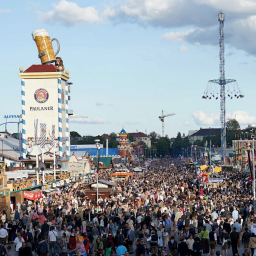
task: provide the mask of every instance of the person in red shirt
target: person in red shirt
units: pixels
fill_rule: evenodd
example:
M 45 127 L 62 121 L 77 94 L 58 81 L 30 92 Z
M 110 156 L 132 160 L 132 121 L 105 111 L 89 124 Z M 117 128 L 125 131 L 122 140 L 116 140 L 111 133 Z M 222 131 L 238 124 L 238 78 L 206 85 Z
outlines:
M 26 243 L 27 241 L 27 237 L 25 233 L 22 231 L 24 230 L 20 231 L 20 234 L 22 238 L 23 238 Z
M 45 216 L 42 214 L 41 213 L 38 217 L 38 220 L 40 224 L 44 224 Z

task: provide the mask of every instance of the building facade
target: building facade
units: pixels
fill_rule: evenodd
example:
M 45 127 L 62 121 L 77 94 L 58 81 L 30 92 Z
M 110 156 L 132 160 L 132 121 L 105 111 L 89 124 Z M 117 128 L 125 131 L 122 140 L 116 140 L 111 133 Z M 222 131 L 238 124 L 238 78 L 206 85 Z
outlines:
M 70 97 L 69 95 L 70 89 L 68 84 L 69 76 L 69 71 L 63 72 L 61 67 L 59 68 L 51 64 L 47 65 L 33 65 L 24 71 L 20 69 L 22 103 L 22 156 L 25 160 L 31 151 L 32 153 L 35 142 L 35 123 L 38 119 L 38 125 L 37 136 L 39 139 L 40 135 L 44 134 L 45 146 L 45 151 L 52 153 L 53 149 L 51 142 L 52 136 L 54 136 L 55 144 L 55 151 L 59 159 L 69 159 L 70 151 L 69 120 L 69 101 Z M 40 126 L 41 122 L 46 126 Z M 53 131 L 53 124 L 55 127 L 55 131 Z
M 118 154 L 123 158 L 129 157 L 127 158 L 129 158 L 131 154 L 132 148 L 127 137 L 128 133 L 123 129 L 119 132 L 121 133 L 118 133 L 120 137 L 119 137 Z

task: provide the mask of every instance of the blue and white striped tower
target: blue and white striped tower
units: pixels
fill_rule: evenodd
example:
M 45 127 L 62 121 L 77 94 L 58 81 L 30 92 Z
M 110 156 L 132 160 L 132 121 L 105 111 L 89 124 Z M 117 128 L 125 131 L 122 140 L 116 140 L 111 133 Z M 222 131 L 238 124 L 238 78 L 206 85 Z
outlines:
M 24 79 L 21 79 L 21 96 L 22 112 L 22 158 L 25 159 L 26 157 L 26 137 L 25 139 L 26 131 L 25 114 L 25 83 Z M 22 72 L 23 74 L 23 69 L 22 67 L 19 69 L 21 74 Z
M 66 80 L 66 84 L 65 89 L 66 87 L 65 93 L 66 109 L 66 151 L 67 159 L 69 160 L 70 153 L 70 149 L 69 132 L 69 115 L 68 117 L 69 108 L 68 91 L 68 83 Z M 66 71 L 66 75 L 67 74 L 70 72 Z
M 62 105 L 61 92 L 62 94 L 61 85 L 61 78 L 58 78 L 58 120 L 59 136 L 59 159 L 62 159 L 63 155 L 62 136 Z M 62 72 L 62 68 L 60 69 L 59 67 L 59 72 Z

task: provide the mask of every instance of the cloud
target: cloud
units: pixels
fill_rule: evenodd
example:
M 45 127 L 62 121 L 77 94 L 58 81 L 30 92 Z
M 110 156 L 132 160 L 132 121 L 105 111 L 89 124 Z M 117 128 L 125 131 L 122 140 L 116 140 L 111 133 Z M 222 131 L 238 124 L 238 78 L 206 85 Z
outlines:
M 59 23 L 68 26 L 79 24 L 85 25 L 106 20 L 110 20 L 116 23 L 128 22 L 133 23 L 137 23 L 145 27 L 150 26 L 156 27 L 169 28 L 170 32 L 163 35 L 162 38 L 171 41 L 179 41 L 199 45 L 219 45 L 219 35 L 217 15 L 221 9 L 226 14 L 225 23 L 225 43 L 235 47 L 237 49 L 243 50 L 250 54 L 256 55 L 255 39 L 256 35 L 256 1 L 252 0 L 156 0 L 125 0 L 109 3 L 97 10 L 94 6 L 80 7 L 77 3 L 65 0 L 61 0 L 56 4 L 54 4 L 52 10 L 45 12 L 39 12 L 38 16 L 40 20 L 48 23 Z
M 250 0 L 162 0 L 124 0 L 113 6 L 107 6 L 105 12 L 106 17 L 114 21 L 123 22 L 136 22 L 144 26 L 150 26 L 168 28 L 175 30 L 163 35 L 162 38 L 171 41 L 181 41 L 199 45 L 218 45 L 219 41 L 218 20 L 217 15 L 221 9 L 226 14 L 225 23 L 225 42 L 233 46 L 237 49 L 241 49 L 250 54 L 256 54 L 256 50 L 254 40 L 256 36 L 256 1 Z
M 193 33 L 195 29 L 189 29 L 191 30 L 184 31 L 174 32 L 170 32 L 163 35 L 162 38 L 169 41 L 183 41 L 188 35 Z
M 226 120 L 231 119 L 235 119 L 241 124 L 239 125 L 243 125 L 256 124 L 256 117 L 254 116 L 250 116 L 248 112 L 239 110 L 237 110 L 232 113 L 228 113 L 226 118 L 228 119 Z
M 210 116 L 206 116 L 208 115 L 202 111 L 197 111 L 193 113 L 192 112 L 192 117 L 194 121 L 197 125 L 210 125 L 214 126 L 218 124 L 219 124 L 219 122 L 220 116 L 216 114 L 211 114 Z
M 218 114 L 212 114 L 208 115 L 202 111 L 197 111 L 191 114 L 194 121 L 197 125 L 214 126 L 220 126 L 220 115 Z M 228 121 L 230 119 L 235 119 L 242 125 L 256 124 L 256 116 L 251 116 L 248 112 L 239 110 L 237 110 L 231 113 L 227 113 L 226 117 L 226 121 Z
M 101 118 L 96 117 L 94 118 L 89 118 L 85 116 L 81 116 L 73 115 L 74 116 L 70 116 L 70 121 L 73 123 L 90 124 L 102 124 L 106 123 L 106 120 Z
M 58 4 L 54 4 L 53 6 L 53 10 L 44 13 L 42 12 L 38 12 L 38 16 L 41 21 L 49 23 L 61 23 L 67 26 L 78 24 L 82 24 L 85 25 L 96 22 L 99 22 L 100 20 L 98 13 L 98 12 L 95 8 L 91 6 L 87 7 L 79 7 L 76 3 L 72 2 L 69 2 L 65 0 L 61 0 Z
M 183 124 L 186 126 L 190 126 L 190 123 L 188 121 L 184 121 Z
M 0 9 L 0 13 L 9 13 L 14 12 L 12 10 L 8 9 Z
M 102 102 L 96 102 L 96 104 L 95 102 L 96 106 L 103 106 L 105 104 Z
M 187 46 L 182 45 L 179 47 L 179 51 L 182 52 L 186 52 L 190 50 L 186 47 Z

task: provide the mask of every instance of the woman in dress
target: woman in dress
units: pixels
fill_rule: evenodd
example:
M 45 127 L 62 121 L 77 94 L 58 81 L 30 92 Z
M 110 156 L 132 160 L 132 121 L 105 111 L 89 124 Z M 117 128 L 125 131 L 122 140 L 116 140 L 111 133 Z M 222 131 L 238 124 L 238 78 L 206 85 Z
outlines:
M 111 228 L 108 233 L 107 242 L 107 243 L 111 243 L 112 247 L 113 252 L 115 248 L 114 245 L 114 238 Z

